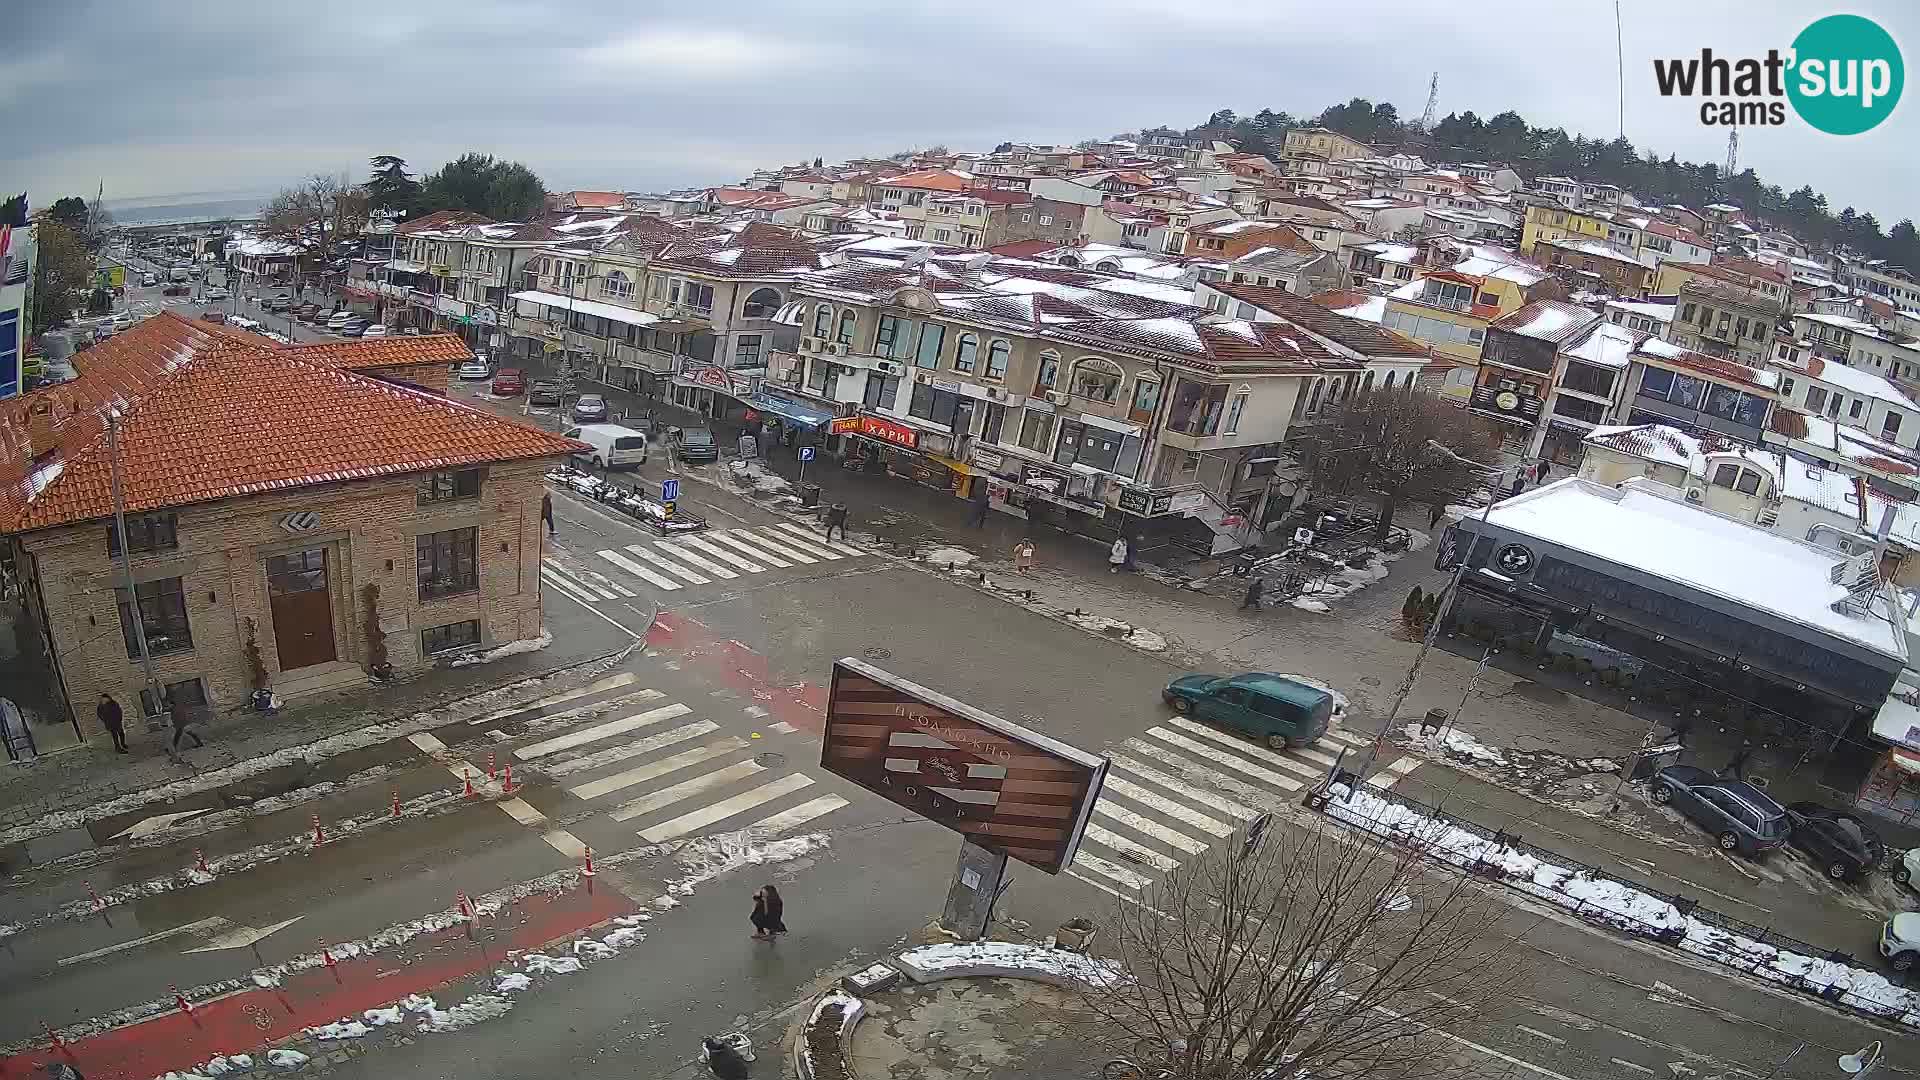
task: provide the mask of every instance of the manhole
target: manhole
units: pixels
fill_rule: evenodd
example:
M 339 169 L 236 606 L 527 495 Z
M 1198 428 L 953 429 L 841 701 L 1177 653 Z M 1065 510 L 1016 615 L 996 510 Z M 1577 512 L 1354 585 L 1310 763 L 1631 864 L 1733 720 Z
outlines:
M 754 762 L 758 765 L 767 768 L 774 768 L 784 766 L 788 757 L 784 754 L 776 752 L 767 752 L 755 755 Z
M 873 660 L 884 660 L 889 659 L 892 655 L 891 650 L 881 647 L 871 647 L 864 650 L 863 655 L 867 658 Z

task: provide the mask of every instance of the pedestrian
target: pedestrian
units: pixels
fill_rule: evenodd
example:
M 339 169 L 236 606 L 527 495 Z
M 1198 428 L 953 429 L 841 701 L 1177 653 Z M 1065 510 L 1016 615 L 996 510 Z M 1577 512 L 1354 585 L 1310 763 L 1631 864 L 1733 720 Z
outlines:
M 1750 738 L 1743 740 L 1741 745 L 1728 762 L 1717 774 L 1720 778 L 1731 777 L 1736 780 L 1744 780 L 1744 768 L 1752 750 L 1752 742 Z
M 745 1058 L 724 1039 L 717 1037 L 706 1037 L 702 1042 L 707 1065 L 717 1080 L 750 1080 L 750 1068 Z
M 976 479 L 975 483 L 976 487 L 970 508 L 967 525 L 972 528 L 983 528 L 990 510 L 990 505 L 988 491 L 983 481 Z
M 1030 538 L 1023 538 L 1012 548 L 1017 572 L 1026 573 L 1032 569 L 1035 551 L 1035 546 Z
M 1439 523 L 1444 516 L 1445 508 L 1445 504 L 1440 501 L 1435 501 L 1430 508 L 1430 529 L 1437 527 Z
M 1258 610 L 1261 606 L 1262 599 L 1266 585 L 1264 579 L 1256 576 L 1251 578 L 1240 606 L 1240 610 L 1251 608 Z
M 116 752 L 124 754 L 129 752 L 125 739 L 123 709 L 109 693 L 102 692 L 96 710 L 97 716 L 103 727 L 111 736 Z
M 834 528 L 838 527 L 842 541 L 846 540 L 846 528 L 849 510 L 844 503 L 836 502 L 829 509 L 826 516 L 826 528 L 825 539 L 830 543 L 833 539 Z
M 545 493 L 542 498 L 541 509 L 541 518 L 545 524 L 549 537 L 556 534 L 551 497 L 550 493 Z
M 754 907 L 751 920 L 756 929 L 753 937 L 762 940 L 772 940 L 774 935 L 788 932 L 783 920 L 784 902 L 773 885 L 765 885 L 754 894 Z
M 1129 561 L 1129 545 L 1127 540 L 1123 535 L 1115 539 L 1111 547 L 1109 557 L 1110 573 L 1118 573 Z
M 181 738 L 186 737 L 193 739 L 195 749 L 204 746 L 203 741 L 198 734 L 190 730 L 191 710 L 182 697 L 177 694 L 169 694 L 168 701 L 172 730 L 171 750 L 175 755 L 179 754 Z

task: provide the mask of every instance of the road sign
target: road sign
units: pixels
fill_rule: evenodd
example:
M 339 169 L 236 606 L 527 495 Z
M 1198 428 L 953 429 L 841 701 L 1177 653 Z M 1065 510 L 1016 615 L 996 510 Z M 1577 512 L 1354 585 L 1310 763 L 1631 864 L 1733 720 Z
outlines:
M 1107 770 L 1106 759 L 1030 730 L 862 662 L 846 657 L 833 665 L 822 746 L 822 767 L 966 836 L 973 843 L 1055 875 L 1071 863 Z
M 670 504 L 676 502 L 678 497 L 680 482 L 677 478 L 667 478 L 662 481 L 662 500 Z
M 798 453 L 799 461 L 804 462 L 809 462 L 813 460 L 815 455 L 815 449 L 810 446 L 804 446 L 799 448 Z

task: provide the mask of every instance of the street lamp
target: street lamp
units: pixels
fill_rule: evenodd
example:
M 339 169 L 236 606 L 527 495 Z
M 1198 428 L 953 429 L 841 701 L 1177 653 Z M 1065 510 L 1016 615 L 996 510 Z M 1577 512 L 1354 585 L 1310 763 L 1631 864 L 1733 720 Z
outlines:
M 1841 1056 L 1838 1060 L 1839 1066 L 1847 1073 L 1857 1078 L 1864 1078 L 1882 1061 L 1884 1047 L 1881 1041 L 1877 1040 L 1851 1054 Z

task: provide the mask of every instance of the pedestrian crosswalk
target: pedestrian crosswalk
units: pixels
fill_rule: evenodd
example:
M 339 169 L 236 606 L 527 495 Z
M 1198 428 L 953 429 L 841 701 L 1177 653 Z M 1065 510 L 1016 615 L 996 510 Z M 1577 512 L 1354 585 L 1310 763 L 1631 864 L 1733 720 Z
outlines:
M 1128 900 L 1136 900 L 1157 881 L 1231 837 L 1255 819 L 1321 781 L 1345 752 L 1349 766 L 1370 741 L 1339 729 L 1330 730 L 1311 746 L 1276 751 L 1185 717 L 1174 715 L 1109 749 L 1109 771 L 1068 874 L 1101 891 Z M 1400 757 L 1366 781 L 1375 788 L 1390 788 L 1420 764 L 1418 757 Z
M 541 576 L 547 587 L 585 604 L 635 597 L 641 584 L 661 592 L 731 581 L 780 569 L 835 564 L 871 554 L 864 549 L 840 540 L 829 541 L 820 534 L 793 523 L 709 530 L 593 552 L 593 566 L 555 552 L 542 559 Z
M 658 690 L 624 690 L 619 696 L 573 713 L 554 714 L 561 721 L 542 730 L 542 738 L 511 750 L 513 757 L 536 767 L 560 784 L 566 795 L 605 810 L 606 819 L 635 829 L 642 842 L 658 844 L 719 831 L 745 830 L 757 838 L 771 838 L 807 826 L 850 804 L 840 795 L 820 790 L 813 775 L 782 767 L 783 756 L 756 754 L 764 745 L 725 731 L 711 719 L 694 717 L 688 704 L 666 701 Z M 571 722 L 569 729 L 548 733 Z

